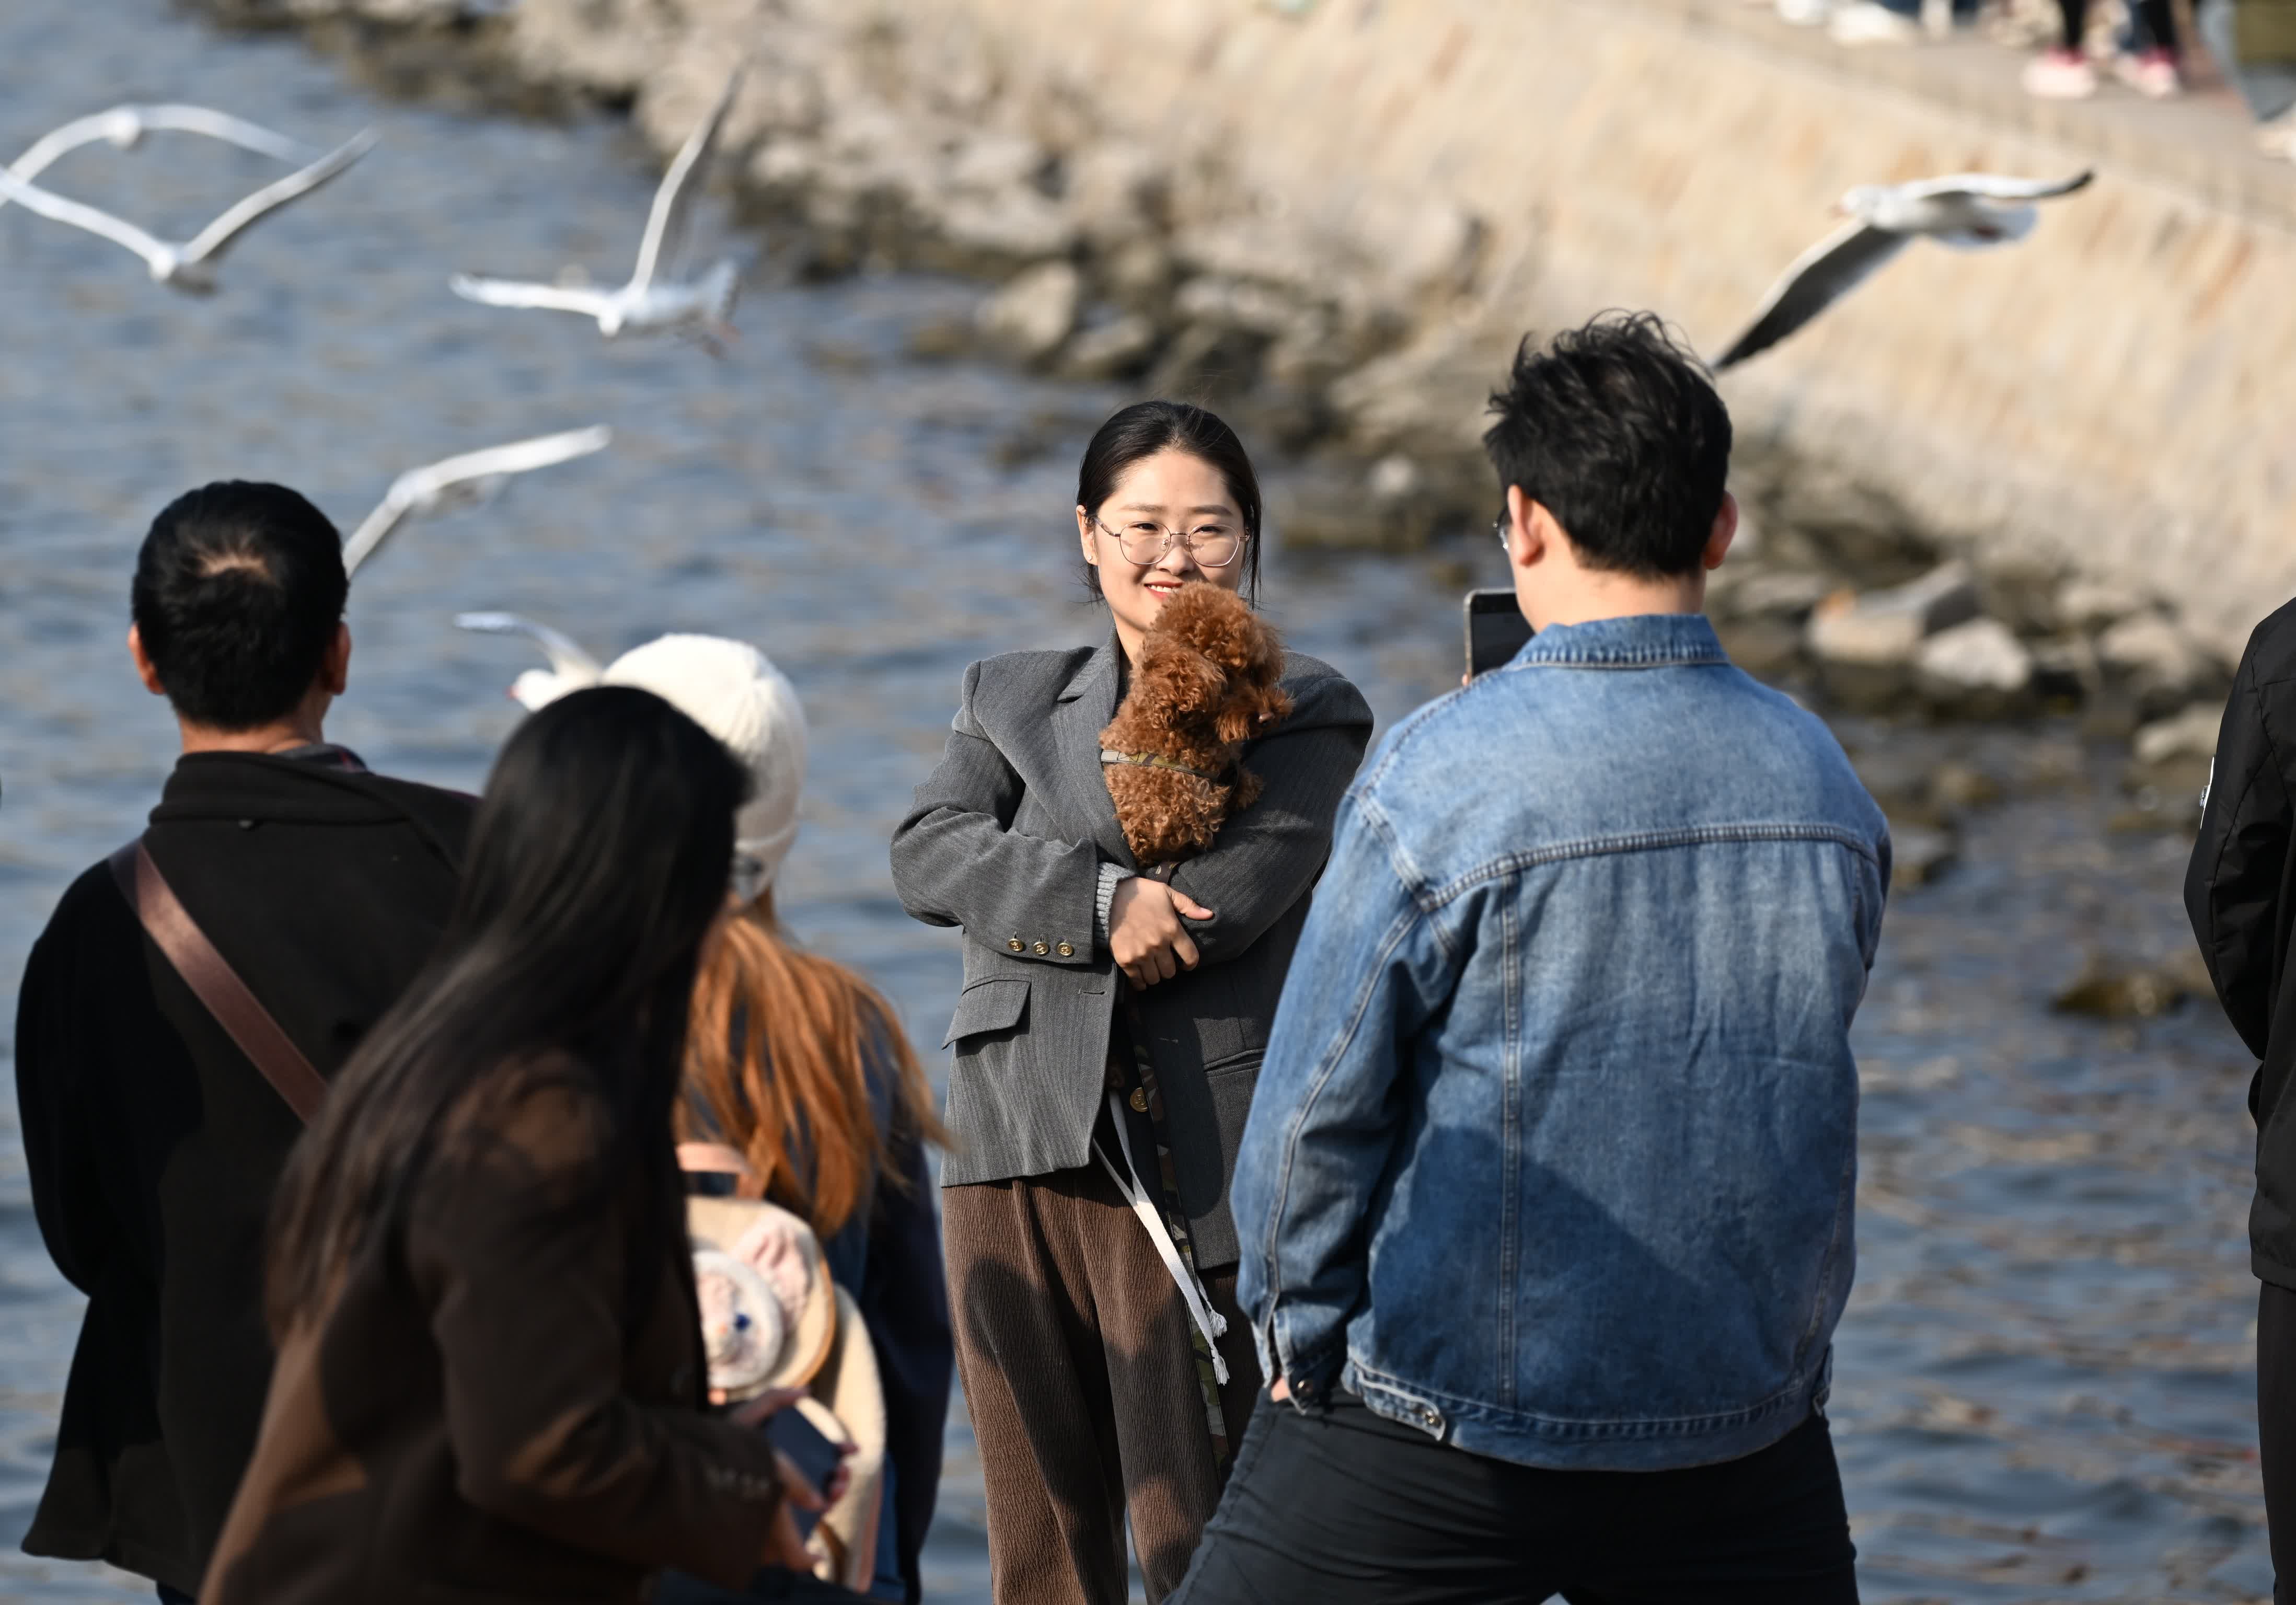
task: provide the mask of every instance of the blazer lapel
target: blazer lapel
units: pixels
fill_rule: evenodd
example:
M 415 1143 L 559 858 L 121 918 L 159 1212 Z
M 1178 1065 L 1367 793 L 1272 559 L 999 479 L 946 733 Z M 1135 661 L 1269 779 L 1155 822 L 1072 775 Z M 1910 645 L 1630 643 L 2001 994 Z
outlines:
M 1058 695 L 1051 723 L 1065 805 L 1074 816 L 1086 824 L 1092 839 L 1111 860 L 1128 869 L 1136 869 L 1114 808 L 1100 760 L 1099 733 L 1113 718 L 1117 705 L 1119 646 L 1111 635 L 1085 663 Z

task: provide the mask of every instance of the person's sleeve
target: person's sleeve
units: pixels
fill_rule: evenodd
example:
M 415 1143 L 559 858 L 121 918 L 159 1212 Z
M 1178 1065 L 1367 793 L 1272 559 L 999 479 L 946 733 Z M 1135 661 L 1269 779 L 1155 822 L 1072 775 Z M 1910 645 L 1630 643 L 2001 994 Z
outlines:
M 100 1157 L 94 1149 L 86 1103 L 94 1044 L 87 1040 L 83 953 L 70 907 L 75 888 L 28 957 L 20 993 L 14 1049 L 20 1130 L 37 1221 L 50 1256 L 63 1276 L 83 1293 L 93 1294 L 115 1247 L 111 1212 L 102 1190 Z
M 1369 707 L 1353 684 L 1335 674 L 1311 681 L 1297 693 L 1293 713 L 1277 730 L 1246 750 L 1242 762 L 1266 782 L 1254 805 L 1224 823 L 1213 848 L 1180 865 L 1170 878 L 1173 886 L 1214 913 L 1212 920 L 1183 921 L 1206 964 L 1239 957 L 1316 885 L 1332 849 L 1334 815 L 1363 758 L 1373 725 Z
M 1243 1136 L 1232 1194 L 1240 1241 L 1239 1299 L 1252 1322 L 1265 1375 L 1286 1378 L 1300 1407 L 1321 1404 L 1344 1362 L 1347 1324 L 1365 1298 L 1368 1209 L 1403 1125 L 1401 1083 L 1420 1028 L 1447 1002 L 1456 981 L 1455 957 L 1399 873 L 1391 838 L 1374 804 L 1358 794 L 1342 810 L 1330 872 L 1312 909 L 1286 981 Z
M 924 1148 L 913 1134 L 897 1131 L 892 1148 L 899 1183 L 880 1183 L 858 1305 L 875 1347 L 889 1422 L 888 1457 L 894 1469 L 894 1521 L 899 1553 L 914 1597 L 918 1562 L 936 1505 L 954 1363 L 954 1351 L 937 1208 Z
M 629 1266 L 627 1222 L 592 1179 L 607 1140 L 594 1102 L 567 1090 L 527 1094 L 488 1147 L 442 1157 L 426 1173 L 410 1224 L 407 1252 L 416 1283 L 426 1295 L 443 1367 L 447 1427 L 463 1496 L 486 1512 L 575 1547 L 648 1568 L 673 1567 L 734 1589 L 757 1572 L 783 1493 L 766 1436 L 689 1408 L 644 1404 L 624 1392 Z M 659 1246 L 663 1256 L 686 1252 L 682 1233 Z
M 2265 1055 L 2272 1015 L 2276 936 L 2285 921 L 2280 902 L 2291 848 L 2292 816 L 2288 774 L 2266 723 L 2267 711 L 2257 683 L 2254 643 L 2241 664 L 2221 726 L 2206 805 L 2185 881 L 2185 903 L 2195 937 L 2219 1000 L 2234 1028 L 2258 1059 Z
M 947 745 L 935 773 L 916 790 L 913 809 L 896 829 L 890 851 L 896 891 L 909 914 L 926 924 L 962 927 L 980 941 L 994 944 L 1021 938 L 1018 955 L 1053 963 L 1089 967 L 1097 962 L 1095 937 L 1102 857 L 1094 844 L 1046 840 L 1014 831 L 1012 824 L 1025 790 L 1024 783 L 972 712 L 980 665 L 968 668 Z M 1046 942 L 1047 954 L 1034 953 L 1037 940 Z

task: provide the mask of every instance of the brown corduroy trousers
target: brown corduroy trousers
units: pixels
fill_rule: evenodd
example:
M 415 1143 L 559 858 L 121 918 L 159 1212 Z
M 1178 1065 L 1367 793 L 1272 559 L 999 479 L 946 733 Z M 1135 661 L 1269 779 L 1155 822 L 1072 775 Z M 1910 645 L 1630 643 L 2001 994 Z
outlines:
M 1178 1585 L 1220 1494 L 1226 1470 L 1216 1455 L 1187 1310 L 1143 1224 L 1098 1165 L 1040 1176 L 947 1187 L 941 1196 L 957 1360 L 984 1473 L 994 1596 L 998 1605 L 1123 1605 L 1128 1595 L 1124 1528 L 1128 1512 L 1150 1601 L 1160 1601 Z M 1236 1301 L 1231 1266 L 1201 1279 L 1229 1329 L 1218 1344 L 1231 1376 L 1219 1396 L 1229 1445 L 1239 1444 L 1261 1383 L 1253 1343 Z

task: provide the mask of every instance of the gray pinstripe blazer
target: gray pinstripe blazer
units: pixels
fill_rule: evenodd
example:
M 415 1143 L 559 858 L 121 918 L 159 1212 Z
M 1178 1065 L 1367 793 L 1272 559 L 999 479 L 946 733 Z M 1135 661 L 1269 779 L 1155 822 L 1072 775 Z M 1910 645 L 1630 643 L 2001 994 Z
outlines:
M 956 1140 L 942 1167 L 945 1186 L 1037 1175 L 1088 1164 L 1090 1134 L 1103 1101 L 1112 1015 L 1123 980 L 1097 939 L 1095 899 L 1101 863 L 1134 867 L 1101 771 L 1098 735 L 1117 706 L 1119 649 L 1112 640 L 1100 648 L 1007 654 L 970 667 L 945 756 L 892 839 L 895 889 L 914 918 L 964 929 L 964 987 L 944 1044 L 955 1048 L 946 1118 Z M 1246 749 L 1245 759 L 1267 782 L 1260 800 L 1226 823 L 1212 849 L 1179 867 L 1171 881 L 1218 917 L 1193 928 L 1200 966 L 1141 994 L 1142 1016 L 1161 1086 L 1181 1206 L 1191 1218 L 1199 1267 L 1217 1268 L 1238 1258 L 1226 1187 L 1286 969 L 1329 848 L 1335 811 L 1369 741 L 1371 713 L 1357 689 L 1324 662 L 1291 653 L 1282 682 L 1296 705 L 1289 719 Z

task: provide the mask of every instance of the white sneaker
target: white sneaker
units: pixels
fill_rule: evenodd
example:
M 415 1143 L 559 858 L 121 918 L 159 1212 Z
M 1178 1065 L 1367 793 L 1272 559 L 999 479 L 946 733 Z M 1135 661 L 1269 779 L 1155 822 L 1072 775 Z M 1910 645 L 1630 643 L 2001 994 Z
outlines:
M 2292 109 L 2268 121 L 2259 125 L 2256 130 L 2257 145 L 2262 155 L 2296 162 L 2296 109 Z
M 1802 27 L 1824 26 L 1833 11 L 1833 0 L 1775 0 L 1775 10 L 1779 19 L 1792 25 Z
M 2039 99 L 2075 100 L 2091 97 L 2099 86 L 2095 68 L 2082 53 L 2060 47 L 2048 50 L 2029 61 L 2021 76 L 2025 93 Z
M 1830 36 L 1839 45 L 1857 46 L 1874 45 L 1907 45 L 1920 42 L 1924 33 L 1918 20 L 1900 15 L 1871 0 L 1857 0 L 1833 12 L 1829 26 Z

